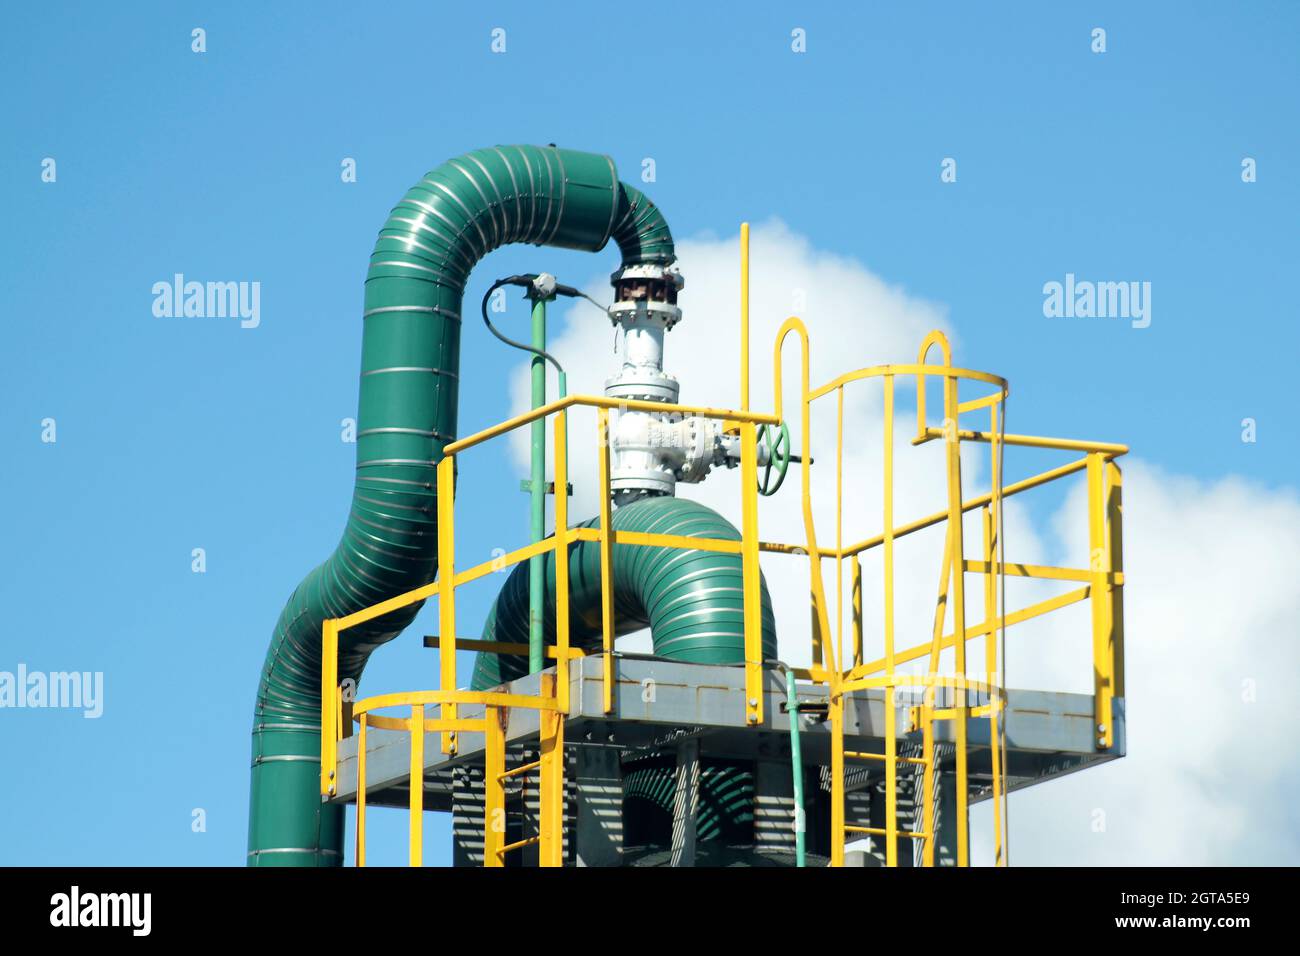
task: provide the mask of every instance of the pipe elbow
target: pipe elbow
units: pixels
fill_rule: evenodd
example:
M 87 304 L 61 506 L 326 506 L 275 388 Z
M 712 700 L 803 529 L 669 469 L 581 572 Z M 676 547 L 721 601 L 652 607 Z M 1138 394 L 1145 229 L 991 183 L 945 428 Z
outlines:
M 375 604 L 433 580 L 437 570 L 436 465 L 457 432 L 460 328 L 465 287 L 475 263 L 495 249 L 516 242 L 598 252 L 613 238 L 622 252 L 624 266 L 671 263 L 675 256 L 671 233 L 659 209 L 637 189 L 620 182 L 610 156 L 552 147 L 517 145 L 474 150 L 430 170 L 394 205 L 375 242 L 365 282 L 355 489 L 346 527 L 336 551 L 304 579 L 282 610 L 264 663 L 255 708 L 248 862 L 254 865 L 336 863 L 342 816 L 338 807 L 321 807 L 314 774 L 302 770 L 319 759 L 319 717 L 322 622 Z M 351 630 L 340 641 L 339 677 L 359 678 L 370 652 L 402 631 L 420 609 L 411 605 Z
M 671 659 L 699 663 L 734 664 L 744 662 L 744 593 L 741 555 L 690 549 L 618 544 L 612 549 L 616 636 L 650 627 L 655 654 Z M 740 541 L 739 530 L 714 510 L 688 499 L 662 496 L 643 498 L 616 509 L 611 517 L 614 529 Z M 568 549 L 570 572 L 570 640 L 574 645 L 592 649 L 601 643 L 601 575 L 598 543 L 577 541 Z M 514 567 L 492 607 L 483 632 L 484 639 L 508 643 L 528 642 L 529 586 L 527 563 Z M 482 690 L 527 674 L 526 656 L 481 654 L 476 659 L 472 688 Z M 776 654 L 776 627 L 765 579 L 760 578 L 763 650 L 765 659 Z M 545 558 L 544 632 L 554 634 L 556 615 L 554 554 Z M 583 526 L 595 527 L 595 518 Z

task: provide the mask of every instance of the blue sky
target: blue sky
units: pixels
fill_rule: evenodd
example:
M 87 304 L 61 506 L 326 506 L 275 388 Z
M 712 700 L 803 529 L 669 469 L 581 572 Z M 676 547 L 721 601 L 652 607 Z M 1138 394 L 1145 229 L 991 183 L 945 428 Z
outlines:
M 1124 440 L 1151 463 L 1206 482 L 1234 473 L 1268 489 L 1295 486 L 1297 428 L 1289 360 L 1297 348 L 1293 268 L 1300 255 L 1300 75 L 1295 4 L 745 4 L 743 15 L 710 5 L 348 4 L 49 4 L 6 9 L 0 36 L 0 245 L 7 338 L 0 382 L 6 536 L 0 669 L 104 671 L 105 714 L 95 721 L 64 711 L 0 711 L 0 758 L 11 774 L 0 798 L 0 863 L 230 864 L 244 859 L 250 717 L 258 672 L 275 618 L 292 588 L 338 541 L 350 495 L 354 446 L 340 441 L 340 419 L 355 414 L 362 282 L 373 238 L 390 206 L 424 171 L 465 150 L 495 143 L 546 142 L 610 153 L 627 181 L 653 156 L 658 180 L 647 186 L 679 237 L 732 236 L 739 221 L 778 219 L 828 254 L 852 257 L 908 294 L 944 305 L 958 330 L 960 364 L 1012 378 L 1012 430 Z M 1042 285 L 1072 272 L 1081 278 L 1152 283 L 1152 325 L 1138 330 L 1121 320 L 1044 318 Z M 261 325 L 153 316 L 151 286 L 180 272 L 194 279 L 261 282 Z M 515 360 L 467 322 L 462 358 L 461 432 L 506 417 Z M 484 497 L 466 515 L 488 540 L 521 540 L 528 522 L 516 464 L 504 454 L 475 478 Z M 518 247 L 494 253 L 473 275 L 469 303 L 499 274 L 546 270 L 577 284 L 614 267 L 618 257 Z M 418 643 L 435 626 L 430 615 L 373 660 L 368 679 L 406 688 L 421 670 L 432 686 L 437 658 Z M 371 832 L 401 859 L 403 821 L 392 813 Z M 480 620 L 491 594 L 482 590 L 460 606 L 465 622 Z M 447 857 L 432 817 L 428 863 Z M 492 28 L 507 30 L 507 53 L 489 51 Z M 1258 420 L 1258 442 L 1241 442 L 1242 418 Z M 957 183 L 940 183 L 943 158 L 957 160 Z M 207 29 L 207 53 L 191 52 L 192 28 Z M 339 181 L 344 157 L 357 160 L 357 183 Z M 1108 31 L 1104 55 L 1089 49 L 1094 26 Z M 206 549 L 207 573 L 190 572 L 194 547 Z M 807 53 L 791 52 L 793 28 L 807 30 Z M 1258 182 L 1242 183 L 1243 158 L 1256 159 Z M 41 442 L 44 418 L 57 420 L 57 443 Z M 206 810 L 207 832 L 191 832 L 192 809 Z M 57 181 L 41 181 L 44 158 L 57 161 Z M 853 365 L 911 358 L 864 354 Z

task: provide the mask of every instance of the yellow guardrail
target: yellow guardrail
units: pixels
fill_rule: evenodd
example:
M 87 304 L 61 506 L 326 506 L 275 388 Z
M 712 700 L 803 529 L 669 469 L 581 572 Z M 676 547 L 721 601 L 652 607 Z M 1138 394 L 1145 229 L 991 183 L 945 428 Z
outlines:
M 952 366 L 948 339 L 937 330 L 923 340 L 916 363 L 874 366 L 849 372 L 813 389 L 809 380 L 809 336 L 802 320 L 792 316 L 779 328 L 774 347 L 774 412 L 749 410 L 748 299 L 748 226 L 742 227 L 741 410 L 574 395 L 559 399 L 448 444 L 437 466 L 438 580 L 323 625 L 321 793 L 335 795 L 339 741 L 358 724 L 357 862 L 364 865 L 366 735 L 370 728 L 410 732 L 412 782 L 423 778 L 424 733 L 439 733 L 443 753 L 456 754 L 459 733 L 483 733 L 486 759 L 485 864 L 500 865 L 506 852 L 537 843 L 542 865 L 560 865 L 562 844 L 563 724 L 569 709 L 569 662 L 587 652 L 570 646 L 568 548 L 576 542 L 598 543 L 600 555 L 603 712 L 613 713 L 614 620 L 612 550 L 615 544 L 705 550 L 741 555 L 744 596 L 745 714 L 749 725 L 764 723 L 759 553 L 807 557 L 812 616 L 812 665 L 797 675 L 828 686 L 832 753 L 832 865 L 843 864 L 846 839 L 860 834 L 885 838 L 887 864 L 896 866 L 899 839 L 920 840 L 925 864 L 935 862 L 933 825 L 900 832 L 897 815 L 898 766 L 921 768 L 924 776 L 921 813 L 932 814 L 935 721 L 952 720 L 956 754 L 958 864 L 968 864 L 968 719 L 990 720 L 996 864 L 1005 864 L 1003 820 L 1006 697 L 1000 682 L 999 636 L 1014 625 L 1087 600 L 1091 606 L 1096 744 L 1099 752 L 1114 747 L 1113 699 L 1123 694 L 1121 472 L 1115 460 L 1129 449 L 1117 444 L 1005 433 L 1007 381 L 996 375 Z M 613 530 L 610 486 L 609 411 L 632 410 L 716 419 L 741 439 L 741 541 Z M 455 456 L 538 420 L 554 419 L 554 488 L 568 488 L 567 414 L 580 406 L 596 410 L 599 513 L 595 527 L 569 528 L 567 494 L 555 495 L 555 534 L 486 562 L 458 570 L 455 559 L 454 469 Z M 456 588 L 543 553 L 555 555 L 557 623 L 547 654 L 556 663 L 537 696 L 457 690 L 456 650 L 526 654 L 527 645 L 456 638 Z M 339 635 L 350 628 L 435 596 L 439 602 L 440 690 L 382 695 L 350 703 L 344 699 L 337 672 Z M 1086 475 L 1090 550 L 1087 567 L 1052 567 L 1006 561 L 1002 510 L 1004 499 L 1079 473 Z M 801 505 L 806 540 L 800 544 L 764 541 L 758 535 L 757 426 L 783 423 L 783 344 L 791 334 L 800 340 Z M 844 397 L 847 386 L 874 380 L 882 382 L 884 407 L 882 531 L 871 537 L 846 543 L 843 529 Z M 900 376 L 916 378 L 916 446 L 941 439 L 945 448 L 947 507 L 917 519 L 897 524 L 894 513 L 894 445 L 896 383 Z M 899 539 L 939 524 L 947 524 L 931 639 L 902 649 L 895 647 L 894 550 Z M 835 538 L 833 547 L 817 541 L 810 481 L 811 403 L 832 395 L 837 403 Z M 886 827 L 872 829 L 844 819 L 844 760 L 877 760 L 886 766 Z M 886 690 L 884 754 L 844 750 L 845 695 L 872 688 Z M 541 774 L 542 818 L 538 835 L 504 845 L 504 780 L 535 771 Z M 861 555 L 879 546 L 883 555 L 883 656 L 865 660 Z M 505 722 L 509 707 L 538 710 L 542 756 L 536 763 L 505 769 Z M 1084 457 L 1010 484 L 1003 483 L 1003 452 L 1007 446 L 1078 452 Z M 1005 576 L 1078 582 L 1082 587 L 1010 612 L 1002 606 Z M 921 704 L 913 709 L 910 729 L 922 731 L 922 758 L 899 756 L 895 691 L 902 686 L 921 689 Z M 990 447 L 990 491 L 968 498 L 963 495 L 960 452 L 963 441 Z M 423 787 L 411 786 L 411 862 L 418 866 L 422 843 Z M 965 575 L 979 574 L 983 585 L 985 620 L 967 622 Z M 966 557 L 962 516 L 980 509 L 983 544 L 978 560 Z M 933 377 L 942 381 L 944 419 L 937 427 L 927 421 L 926 382 Z M 984 681 L 968 679 L 967 643 L 984 636 Z M 836 627 L 832 630 L 822 567 L 827 559 L 836 562 Z M 846 658 L 844 562 L 850 563 L 851 660 Z M 988 430 L 961 428 L 960 417 L 988 409 Z M 925 675 L 899 674 L 898 667 L 928 657 Z M 991 389 L 964 402 L 958 392 L 962 382 Z M 940 655 L 951 648 L 955 674 L 939 674 Z M 954 690 L 954 704 L 939 706 L 935 694 L 944 687 Z M 381 716 L 375 711 L 409 706 L 410 716 Z M 481 705 L 484 715 L 465 719 L 460 708 Z M 943 633 L 949 608 L 955 622 L 951 633 Z M 942 363 L 927 360 L 937 346 Z
M 761 617 L 758 558 L 756 425 L 780 423 L 779 416 L 767 413 L 578 395 L 555 400 L 450 444 L 438 466 L 440 582 L 421 590 L 439 594 L 442 633 L 454 633 L 454 591 L 457 586 L 538 554 L 555 553 L 556 575 L 556 647 L 562 649 L 557 665 L 562 710 L 568 710 L 569 603 L 567 549 L 575 541 L 597 542 L 600 548 L 603 710 L 613 713 L 613 651 L 614 641 L 612 547 L 617 544 L 741 553 L 745 599 L 744 628 L 747 722 L 754 725 L 763 722 Z M 555 496 L 555 531 L 552 537 L 521 548 L 462 572 L 449 571 L 453 548 L 442 548 L 443 533 L 450 535 L 453 519 L 451 508 L 453 481 L 454 456 L 540 419 L 553 416 L 555 488 L 567 488 L 567 415 L 575 406 L 597 409 L 598 524 L 591 528 L 569 528 L 566 495 Z M 637 410 L 721 420 L 724 428 L 738 431 L 741 441 L 742 541 L 616 530 L 612 529 L 612 496 L 610 492 L 609 410 Z M 455 685 L 455 660 L 448 646 L 441 655 L 443 687 Z
M 809 383 L 809 336 L 801 320 L 791 316 L 778 331 L 774 353 L 776 416 L 782 417 L 783 344 L 792 333 L 800 340 L 803 510 L 806 546 L 771 546 L 763 549 L 808 556 L 812 613 L 812 666 L 800 676 L 829 686 L 832 739 L 832 865 L 842 865 L 848 835 L 884 836 L 887 865 L 896 865 L 899 837 L 923 840 L 923 861 L 934 864 L 933 827 L 905 833 L 897 831 L 897 766 L 901 763 L 925 767 L 921 814 L 932 813 L 934 721 L 954 721 L 958 865 L 968 865 L 968 717 L 987 717 L 990 721 L 996 863 L 1005 864 L 1003 833 L 1005 744 L 1005 692 L 999 684 L 998 636 L 1008 627 L 1084 600 L 1091 600 L 1096 744 L 1100 751 L 1114 746 L 1113 698 L 1123 693 L 1121 522 L 1122 475 L 1114 459 L 1128 451 L 1125 445 L 1005 433 L 1003 408 L 1010 388 L 1002 377 L 952 366 L 950 346 L 942 332 L 933 331 L 923 340 L 916 363 L 876 366 L 848 372 L 815 389 Z M 1090 554 L 1086 569 L 1008 563 L 1003 555 L 1002 502 L 1008 497 L 1084 471 L 1088 482 Z M 847 385 L 878 378 L 883 384 L 883 531 L 854 544 L 843 541 L 844 392 Z M 874 829 L 847 824 L 844 818 L 844 763 L 846 756 L 863 756 L 843 750 L 844 695 L 871 688 L 885 688 L 885 753 L 877 756 L 886 766 L 886 828 Z M 894 510 L 895 383 L 899 376 L 916 377 L 916 444 L 944 440 L 948 507 L 922 518 L 896 525 Z M 947 525 L 931 641 L 900 650 L 896 648 L 894 612 L 894 545 L 900 538 L 942 523 Z M 835 547 L 819 544 L 814 523 L 809 467 L 811 403 L 834 394 L 837 404 Z M 861 554 L 877 547 L 883 549 L 883 657 L 864 662 Z M 1003 449 L 1008 446 L 1082 452 L 1084 458 L 1008 485 L 1003 485 Z M 1005 576 L 1082 582 L 1086 586 L 1009 613 L 1000 610 Z M 909 685 L 924 687 L 921 706 L 914 711 L 913 728 L 922 730 L 925 756 L 914 761 L 897 756 L 895 688 Z M 963 441 L 990 445 L 990 491 L 970 499 L 963 496 L 960 452 Z M 985 621 L 966 624 L 965 574 L 980 573 L 984 586 Z M 962 516 L 976 509 L 982 510 L 983 559 L 966 559 Z M 928 424 L 925 383 L 930 376 L 943 381 L 944 419 L 939 428 Z M 969 681 L 966 644 L 984 635 L 986 681 Z M 853 663 L 845 662 L 843 561 L 849 560 Z M 836 627 L 832 630 L 821 565 L 829 558 L 836 562 Z M 988 431 L 960 428 L 960 415 L 988 408 L 990 419 Z M 956 707 L 934 707 L 933 690 L 944 685 L 961 690 Z M 958 394 L 961 381 L 993 387 L 990 392 L 962 402 Z M 898 673 L 897 667 L 928 656 L 928 672 L 922 678 Z M 941 652 L 953 649 L 955 676 L 938 674 Z M 988 704 L 971 707 L 970 692 L 985 694 Z M 955 623 L 951 635 L 943 632 L 949 606 Z M 928 363 L 928 352 L 938 346 L 942 364 Z
M 614 618 L 612 548 L 616 544 L 692 549 L 742 554 L 747 719 L 752 725 L 763 721 L 761 614 L 758 560 L 756 425 L 778 423 L 772 414 L 570 395 L 449 444 L 437 466 L 438 580 L 347 616 L 323 622 L 321 793 L 335 795 L 339 742 L 355 721 L 359 726 L 357 861 L 364 866 L 365 748 L 368 728 L 409 731 L 412 781 L 423 778 L 423 731 L 441 733 L 443 753 L 456 754 L 459 732 L 486 734 L 485 865 L 499 865 L 504 853 L 537 843 L 542 865 L 559 865 L 562 845 L 563 719 L 570 707 L 569 661 L 587 653 L 570 645 L 567 548 L 577 541 L 599 544 L 602 596 L 602 693 L 604 713 L 613 713 Z M 610 409 L 637 409 L 718 419 L 741 435 L 743 541 L 614 530 L 612 526 L 608 441 Z M 567 494 L 555 495 L 555 534 L 464 570 L 455 562 L 454 456 L 540 419 L 554 417 L 555 488 L 568 487 L 567 415 L 576 406 L 596 409 L 600 512 L 596 527 L 569 528 Z M 457 690 L 456 649 L 469 649 L 499 653 L 527 653 L 527 646 L 456 638 L 455 589 L 499 570 L 547 553 L 554 554 L 556 573 L 556 622 L 554 642 L 545 652 L 556 661 L 554 674 L 543 674 L 543 693 L 536 696 Z M 383 695 L 347 704 L 338 678 L 338 635 L 351 628 L 435 596 L 439 602 L 440 690 Z M 504 769 L 504 714 L 510 706 L 538 709 L 542 723 L 542 825 L 537 836 L 502 847 L 495 829 L 504 810 L 503 780 L 534 768 Z M 423 788 L 411 786 L 410 861 L 417 866 L 422 854 Z M 484 718 L 463 719 L 459 709 L 472 703 L 485 706 Z M 410 706 L 411 717 L 379 717 L 373 710 Z M 425 707 L 438 707 L 438 717 L 428 718 Z

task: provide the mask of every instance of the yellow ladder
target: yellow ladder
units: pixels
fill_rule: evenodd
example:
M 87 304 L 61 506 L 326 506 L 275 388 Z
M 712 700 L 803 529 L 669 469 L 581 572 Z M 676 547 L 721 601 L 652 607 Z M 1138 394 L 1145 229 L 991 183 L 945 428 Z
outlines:
M 484 809 L 484 867 L 503 867 L 507 853 L 534 845 L 538 845 L 539 867 L 558 867 L 563 865 L 564 755 L 564 715 L 556 711 L 540 710 L 540 755 L 538 759 L 509 769 L 505 767 L 506 749 L 505 734 L 509 711 L 505 708 L 490 708 L 485 722 Z M 508 779 L 536 771 L 540 775 L 538 834 L 506 845 L 505 783 Z M 542 697 L 554 695 L 555 674 L 542 674 Z

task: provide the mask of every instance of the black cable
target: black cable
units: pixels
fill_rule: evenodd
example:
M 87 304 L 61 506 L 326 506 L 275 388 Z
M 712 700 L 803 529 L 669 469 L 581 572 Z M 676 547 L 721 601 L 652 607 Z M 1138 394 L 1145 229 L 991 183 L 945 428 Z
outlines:
M 499 331 L 491 322 L 488 313 L 488 302 L 492 294 L 499 288 L 506 285 L 514 285 L 532 288 L 537 275 L 516 275 L 496 280 L 482 298 L 481 313 L 486 326 L 493 335 L 509 346 L 534 354 L 551 363 L 559 373 L 564 374 L 564 369 L 560 362 L 548 352 L 510 338 Z M 556 283 L 555 294 L 568 297 L 585 299 L 604 312 L 606 308 L 591 297 L 573 287 Z
M 509 284 L 524 284 L 531 285 L 531 281 L 522 276 L 513 276 L 496 282 L 489 288 L 482 300 L 481 313 L 488 330 L 496 337 L 509 346 L 534 354 L 551 363 L 561 373 L 565 372 L 559 361 L 547 352 L 524 343 L 512 339 L 502 333 L 492 324 L 488 315 L 487 307 L 490 296 L 500 287 Z M 525 282 L 514 281 L 525 278 Z
M 581 298 L 586 300 L 603 312 L 607 311 L 605 306 L 587 294 L 573 287 L 556 283 L 556 295 L 563 295 L 573 298 Z

